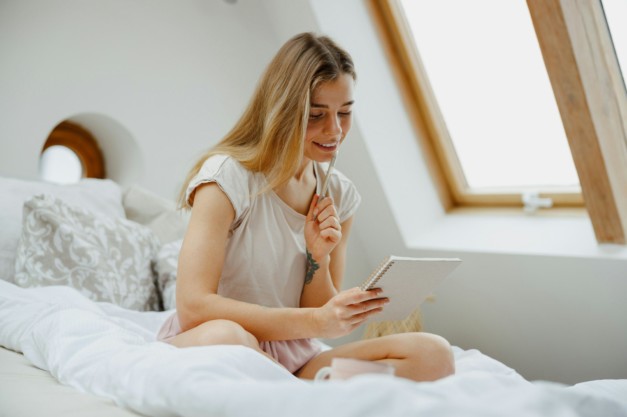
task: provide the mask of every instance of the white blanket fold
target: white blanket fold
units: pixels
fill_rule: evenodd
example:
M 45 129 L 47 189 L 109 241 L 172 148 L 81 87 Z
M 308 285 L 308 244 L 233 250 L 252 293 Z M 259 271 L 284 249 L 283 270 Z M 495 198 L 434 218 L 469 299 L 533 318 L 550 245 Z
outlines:
M 527 382 L 513 370 L 475 350 L 465 351 L 455 348 L 458 374 L 433 383 L 416 383 L 396 377 L 367 375 L 340 382 L 313 383 L 301 381 L 262 355 L 250 349 L 236 346 L 212 346 L 181 349 L 153 340 L 157 330 L 171 312 L 153 313 L 129 311 L 110 304 L 91 302 L 74 290 L 64 287 L 49 287 L 24 289 L 0 280 L 0 345 L 23 353 L 35 366 L 47 370 L 62 383 L 83 391 L 112 399 L 120 405 L 150 416 L 367 416 L 429 415 L 434 417 L 459 415 L 470 416 L 627 416 L 627 380 L 601 381 L 569 387 L 559 384 Z

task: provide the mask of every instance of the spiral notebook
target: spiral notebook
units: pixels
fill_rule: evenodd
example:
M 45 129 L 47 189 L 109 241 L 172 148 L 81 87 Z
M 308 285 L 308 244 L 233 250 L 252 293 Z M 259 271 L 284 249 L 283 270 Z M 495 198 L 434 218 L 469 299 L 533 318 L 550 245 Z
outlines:
M 383 290 L 382 297 L 388 297 L 391 301 L 384 307 L 382 312 L 370 318 L 365 322 L 391 321 L 402 320 L 408 317 L 434 290 L 462 261 L 457 258 L 419 258 L 390 256 L 374 270 L 370 276 L 360 287 L 363 291 L 377 287 Z

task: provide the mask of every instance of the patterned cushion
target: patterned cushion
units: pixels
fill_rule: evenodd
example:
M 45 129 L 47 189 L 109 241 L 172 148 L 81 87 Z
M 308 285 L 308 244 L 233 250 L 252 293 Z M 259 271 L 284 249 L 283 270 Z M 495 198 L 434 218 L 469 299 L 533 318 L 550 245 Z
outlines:
M 15 268 L 17 284 L 24 287 L 55 285 L 65 285 L 73 287 L 92 300 L 110 302 L 126 308 L 137 310 L 158 310 L 160 303 L 151 263 L 159 248 L 159 241 L 148 228 L 125 219 L 102 216 L 68 204 L 50 195 L 37 195 L 26 201 L 24 207 L 22 232 L 18 246 Z
M 122 203 L 122 191 L 119 185 L 111 180 L 87 178 L 73 184 L 55 184 L 42 181 L 34 181 L 3 177 L 0 176 L 0 279 L 13 283 L 15 282 L 14 271 L 16 252 L 22 228 L 22 217 L 24 202 L 35 195 L 44 194 L 51 194 L 73 205 L 83 207 L 96 213 L 118 218 L 125 218 L 125 212 Z
M 176 299 L 175 295 L 176 281 L 176 276 L 178 264 L 178 259 L 182 243 L 182 239 L 180 239 L 163 245 L 157 256 L 155 267 L 157 275 L 158 285 L 163 302 L 164 309 L 168 310 L 176 308 Z

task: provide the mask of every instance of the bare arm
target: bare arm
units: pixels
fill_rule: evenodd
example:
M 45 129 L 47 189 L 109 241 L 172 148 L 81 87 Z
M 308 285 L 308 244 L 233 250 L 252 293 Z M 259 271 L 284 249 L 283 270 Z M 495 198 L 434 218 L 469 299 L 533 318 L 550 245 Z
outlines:
M 341 223 L 341 239 L 337 246 L 333 249 L 329 256 L 319 260 L 315 260 L 319 267 L 309 279 L 305 278 L 305 284 L 300 303 L 301 307 L 319 307 L 323 305 L 340 292 L 345 270 L 345 266 L 347 246 L 349 235 L 353 220 L 353 216 Z M 313 261 L 309 258 L 308 263 Z
M 312 317 L 312 309 L 284 308 L 268 308 L 216 295 L 224 263 L 229 230 L 235 216 L 235 212 L 228 198 L 214 182 L 199 187 L 196 191 L 189 225 L 181 248 L 177 278 L 177 309 L 180 322 L 183 330 L 188 330 L 204 322 L 214 319 L 227 319 L 239 323 L 260 340 L 277 340 L 312 337 L 318 332 Z
M 372 315 L 381 311 L 384 304 L 388 302 L 387 298 L 380 298 L 381 289 L 363 291 L 356 287 L 340 292 L 344 273 L 346 252 L 349 232 L 352 224 L 352 216 L 341 225 L 331 198 L 325 198 L 319 201 L 315 195 L 307 216 L 305 228 L 305 239 L 307 247 L 307 272 L 305 276 L 305 283 L 301 297 L 301 307 L 315 307 L 314 316 L 318 318 L 321 328 L 321 332 L 329 334 L 333 337 L 341 336 L 352 331 Z
M 342 239 L 336 248 L 331 252 L 330 267 L 331 276 L 334 287 L 338 293 L 341 289 L 345 271 L 346 259 L 346 254 L 348 245 L 348 241 L 353 221 L 353 217 L 350 217 L 341 224 L 342 228 Z

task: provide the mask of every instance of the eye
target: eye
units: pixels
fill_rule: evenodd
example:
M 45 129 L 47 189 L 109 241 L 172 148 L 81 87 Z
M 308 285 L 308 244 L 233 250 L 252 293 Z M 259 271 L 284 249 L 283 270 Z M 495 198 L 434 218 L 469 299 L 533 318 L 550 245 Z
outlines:
M 348 111 L 344 112 L 340 112 L 338 113 L 339 115 L 344 117 L 349 116 L 352 114 L 352 111 Z
M 314 113 L 310 113 L 309 118 L 310 120 L 314 120 L 319 119 L 323 116 L 323 113 L 319 113 L 315 114 Z

